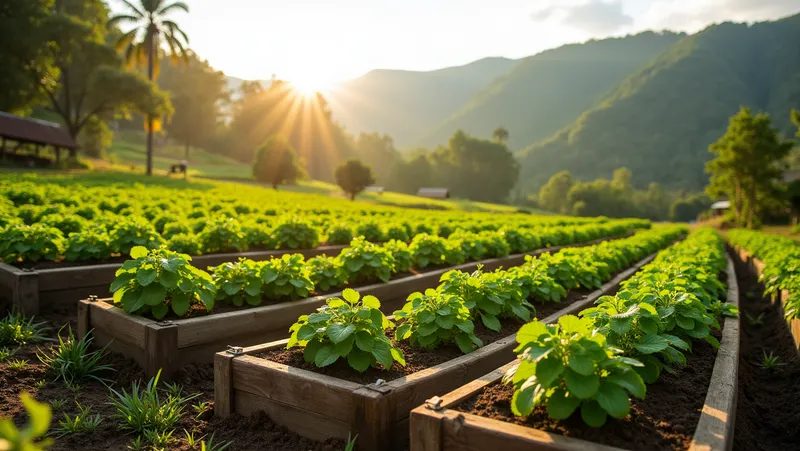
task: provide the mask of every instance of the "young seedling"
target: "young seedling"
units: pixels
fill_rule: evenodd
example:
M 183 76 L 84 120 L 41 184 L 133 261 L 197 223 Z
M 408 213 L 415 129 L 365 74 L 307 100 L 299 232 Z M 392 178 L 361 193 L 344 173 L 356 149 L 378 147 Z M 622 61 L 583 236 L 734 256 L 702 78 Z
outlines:
M 42 379 L 40 380 L 38 380 L 34 385 L 35 388 L 40 389 L 44 388 L 46 386 L 47 382 L 46 380 Z
M 354 451 L 356 442 L 358 435 L 355 436 L 351 438 L 351 434 L 349 433 L 348 432 L 348 437 L 345 449 L 345 451 Z
M 767 371 L 776 371 L 779 367 L 787 365 L 787 363 L 781 362 L 779 357 L 774 355 L 772 351 L 768 354 L 763 350 L 763 355 L 761 361 L 757 365 L 763 369 Z
M 92 432 L 98 427 L 101 422 L 101 418 L 99 414 L 93 415 L 95 416 L 90 415 L 91 411 L 91 407 L 84 407 L 77 403 L 76 403 L 80 412 L 74 417 L 70 417 L 68 414 L 64 413 L 64 419 L 59 421 L 58 426 L 55 431 L 60 436 L 71 435 L 69 434 Z
M 8 362 L 8 368 L 14 370 L 18 371 L 23 369 L 27 367 L 28 362 L 27 360 L 19 359 L 14 359 Z
M 205 436 L 202 436 L 198 438 L 195 437 L 195 431 L 189 431 L 184 429 L 184 433 L 186 438 L 187 443 L 190 447 L 194 449 L 195 448 L 197 444 L 199 444 L 198 440 L 202 440 Z
M 207 401 L 203 401 L 192 405 L 191 407 L 195 412 L 196 413 L 195 420 L 198 420 L 200 416 L 201 416 L 211 408 L 211 403 Z
M 14 349 L 6 347 L 2 347 L 4 348 L 0 348 L 0 362 L 4 362 L 15 355 L 19 348 Z
M 143 433 L 145 441 L 150 445 L 153 450 L 166 450 L 168 445 L 173 441 L 172 435 L 175 431 L 171 429 L 166 431 L 161 431 L 146 429 Z
M 229 441 L 224 443 L 218 444 L 214 443 L 214 434 L 213 432 L 208 441 L 201 441 L 201 451 L 223 451 L 233 444 L 233 441 Z
M 0 320 L 0 346 L 17 345 L 47 341 L 47 339 L 44 334 L 44 323 L 35 323 L 33 317 L 27 318 L 20 312 L 15 309 L 8 313 L 6 317 Z
M 53 410 L 58 410 L 62 409 L 65 403 L 65 399 L 61 398 L 57 398 L 52 400 L 51 401 L 50 403 Z
M 755 317 L 749 314 L 745 313 L 745 316 L 749 326 L 755 327 L 760 326 L 764 324 L 764 312 L 763 312 L 761 313 L 760 313 L 756 316 Z

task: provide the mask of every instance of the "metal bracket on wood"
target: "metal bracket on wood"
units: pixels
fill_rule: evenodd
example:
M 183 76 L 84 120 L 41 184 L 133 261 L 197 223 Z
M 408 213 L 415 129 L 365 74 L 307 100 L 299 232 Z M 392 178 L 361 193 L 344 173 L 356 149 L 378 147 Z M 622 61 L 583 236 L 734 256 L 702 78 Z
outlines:
M 89 295 L 88 300 L 90 302 L 96 302 L 98 300 L 98 296 L 96 295 Z
M 424 404 L 427 409 L 435 411 L 439 411 L 443 410 L 442 404 L 442 400 L 439 396 L 434 396 L 434 397 L 426 400 Z
M 30 268 L 22 268 L 21 271 L 27 273 L 34 272 L 34 269 Z
M 227 348 L 226 353 L 236 356 L 242 355 L 244 354 L 243 349 L 243 347 L 239 346 L 234 346 L 228 345 Z
M 174 324 L 173 321 L 169 320 L 161 320 L 163 321 L 158 321 L 156 324 L 160 326 L 170 326 Z
M 386 394 L 391 393 L 392 389 L 386 386 L 386 381 L 382 379 L 378 379 L 374 384 L 365 385 L 366 388 L 372 391 L 374 391 L 382 394 Z

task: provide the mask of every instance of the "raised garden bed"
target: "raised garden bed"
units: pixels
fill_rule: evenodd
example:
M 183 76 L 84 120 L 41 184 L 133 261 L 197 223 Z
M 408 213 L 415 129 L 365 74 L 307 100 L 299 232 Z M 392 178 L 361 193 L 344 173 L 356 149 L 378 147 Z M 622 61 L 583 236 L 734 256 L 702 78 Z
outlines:
M 16 307 L 27 315 L 36 315 L 44 312 L 70 309 L 74 312 L 74 300 L 96 295 L 103 297 L 110 296 L 109 287 L 122 263 L 88 264 L 63 267 L 51 267 L 42 269 L 30 268 L 20 268 L 0 262 L 0 301 L 0 306 Z M 285 254 L 299 253 L 308 258 L 323 254 L 334 256 L 347 246 L 338 245 L 299 250 L 280 250 L 211 254 L 193 257 L 192 264 L 200 269 L 244 258 L 260 261 L 279 257 Z
M 189 363 L 211 363 L 216 352 L 226 349 L 226 345 L 249 346 L 281 339 L 289 336 L 288 329 L 300 315 L 311 313 L 324 304 L 326 299 L 341 296 L 341 291 L 297 301 L 288 302 L 170 321 L 158 321 L 127 313 L 112 304 L 110 299 L 82 299 L 78 305 L 78 323 L 79 335 L 94 329 L 97 344 L 103 346 L 108 345 L 110 349 L 136 361 L 142 366 L 149 377 L 153 376 L 160 368 L 164 377 L 170 377 L 182 366 Z M 491 259 L 435 270 L 390 281 L 358 288 L 361 295 L 373 295 L 381 299 L 383 312 L 390 313 L 401 308 L 407 296 L 412 293 L 436 286 L 442 274 L 453 269 L 472 272 L 480 265 L 487 271 L 499 268 L 521 265 L 527 255 L 539 255 L 546 252 L 556 252 L 568 245 L 541 249 L 527 254 L 517 254 L 502 258 Z M 585 246 L 621 237 L 613 237 L 591 241 L 573 246 Z
M 516 362 L 512 362 L 443 396 L 429 399 L 411 412 L 411 451 L 433 451 L 497 449 L 507 451 L 554 451 L 619 450 L 621 447 L 602 445 L 598 443 L 475 414 L 476 400 L 490 391 L 500 392 L 504 387 L 498 386 L 504 374 Z M 733 444 L 738 376 L 739 336 L 739 318 L 725 318 L 723 326 L 721 344 L 713 363 L 703 405 L 694 429 L 683 432 L 692 437 L 683 449 L 698 450 L 729 450 Z M 562 421 L 556 430 L 572 435 L 588 432 L 593 437 L 612 430 L 617 442 L 622 442 L 625 448 L 642 449 L 662 449 L 665 444 L 657 440 L 644 447 L 635 441 L 635 430 L 648 421 L 659 427 L 664 426 L 660 419 L 643 416 L 634 423 L 632 416 L 641 413 L 634 408 L 625 420 L 614 420 L 617 424 L 607 424 L 599 429 L 591 430 L 581 422 Z M 708 359 L 710 352 L 696 345 L 696 355 L 690 357 L 689 365 L 677 371 L 686 371 L 685 376 L 693 381 L 698 380 L 702 359 Z M 733 262 L 728 257 L 727 274 L 728 291 L 727 302 L 738 306 L 738 289 Z M 648 388 L 648 396 L 669 384 L 673 379 L 665 379 Z M 509 420 L 514 418 L 506 404 Z M 679 372 L 674 380 L 683 376 Z
M 734 251 L 742 262 L 746 264 L 747 270 L 754 274 L 759 279 L 767 265 L 757 258 L 753 257 L 750 253 L 738 246 L 733 246 Z M 794 340 L 796 350 L 800 353 L 800 318 L 794 318 L 787 322 L 789 329 Z M 780 304 L 781 308 L 781 314 L 783 314 L 786 301 L 789 297 L 789 291 L 783 290 L 778 294 L 773 294 L 770 298 L 774 304 Z
M 248 415 L 258 411 L 264 411 L 277 422 L 298 433 L 311 439 L 346 438 L 351 432 L 359 436 L 357 445 L 360 450 L 384 450 L 401 448 L 406 442 L 410 410 L 429 397 L 457 387 L 512 359 L 516 333 L 512 333 L 470 353 L 386 382 L 378 381 L 371 383 L 355 382 L 272 361 L 260 356 L 286 348 L 287 339 L 242 349 L 237 348 L 216 354 L 214 362 L 215 380 L 215 414 L 223 417 L 234 413 Z M 652 254 L 616 276 L 597 290 L 546 317 L 543 322 L 555 322 L 563 315 L 574 313 L 590 305 L 601 296 L 615 291 L 620 282 L 628 278 L 656 256 Z

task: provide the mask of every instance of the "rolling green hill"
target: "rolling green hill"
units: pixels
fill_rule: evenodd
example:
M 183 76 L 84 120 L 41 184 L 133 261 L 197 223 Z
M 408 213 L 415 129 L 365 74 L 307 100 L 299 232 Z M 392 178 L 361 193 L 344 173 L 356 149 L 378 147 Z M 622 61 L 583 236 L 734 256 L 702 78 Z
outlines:
M 520 151 L 522 186 L 529 191 L 537 189 L 554 173 L 566 169 L 582 180 L 611 175 L 615 168 L 626 166 L 632 171 L 634 185 L 644 186 L 653 181 L 674 189 L 700 190 L 707 182 L 703 164 L 712 157 L 706 148 L 725 131 L 729 117 L 743 105 L 770 113 L 776 126 L 788 137 L 795 133 L 789 119 L 790 108 L 800 106 L 800 16 L 796 15 L 779 21 L 759 23 L 753 25 L 726 23 L 712 26 L 697 34 L 683 38 L 656 59 L 627 78 L 600 102 L 554 136 Z
M 349 131 L 357 133 L 362 131 L 387 133 L 392 136 L 399 147 L 406 147 L 414 144 L 423 132 L 451 115 L 479 90 L 516 64 L 516 60 L 504 58 L 485 58 L 466 65 L 424 72 L 397 70 L 374 70 L 361 77 L 343 83 L 331 91 L 328 96 L 335 119 L 343 124 Z
M 419 146 L 431 147 L 444 143 L 456 130 L 461 129 L 474 135 L 488 137 L 496 126 L 504 126 L 510 133 L 509 145 L 513 149 L 518 149 L 548 137 L 579 117 L 585 110 L 593 106 L 606 94 L 634 71 L 642 66 L 680 39 L 682 35 L 669 32 L 659 33 L 645 32 L 632 36 L 591 41 L 581 44 L 572 44 L 549 50 L 523 59 L 506 74 L 492 82 L 474 96 L 459 110 L 417 142 Z

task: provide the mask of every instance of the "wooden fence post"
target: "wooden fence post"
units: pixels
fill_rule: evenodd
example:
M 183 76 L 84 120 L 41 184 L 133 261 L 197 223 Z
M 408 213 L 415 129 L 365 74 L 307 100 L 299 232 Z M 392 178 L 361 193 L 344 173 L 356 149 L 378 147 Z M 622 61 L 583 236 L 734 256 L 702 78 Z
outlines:
M 391 405 L 394 398 L 391 394 L 392 390 L 382 384 L 370 384 L 354 391 L 354 417 L 351 423 L 354 429 L 353 433 L 359 435 L 355 445 L 358 451 L 380 451 L 393 449 L 398 442 L 394 440 L 396 423 L 395 418 L 396 407 Z
M 220 417 L 228 417 L 233 411 L 233 405 L 234 399 L 232 379 L 232 362 L 235 357 L 242 354 L 229 351 L 217 352 L 214 357 L 214 415 Z

